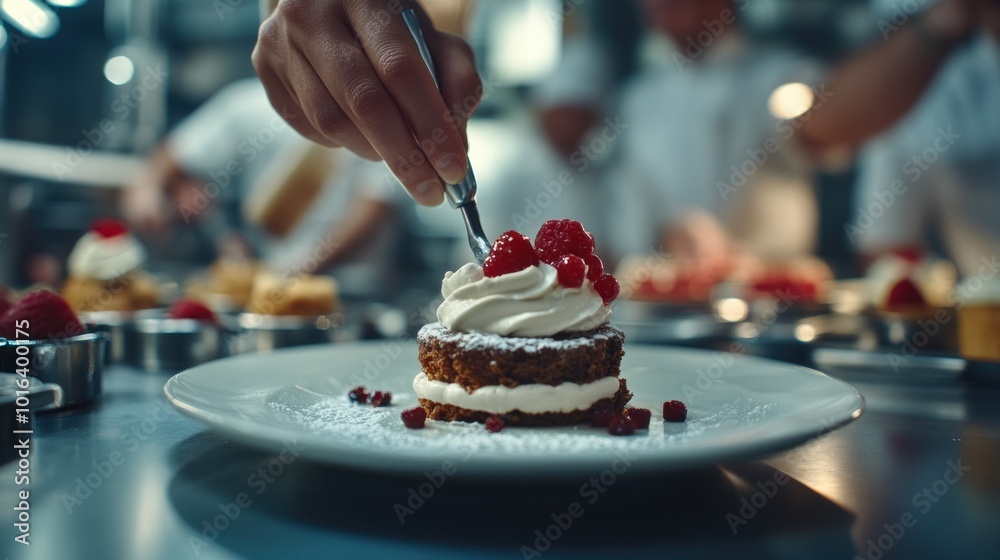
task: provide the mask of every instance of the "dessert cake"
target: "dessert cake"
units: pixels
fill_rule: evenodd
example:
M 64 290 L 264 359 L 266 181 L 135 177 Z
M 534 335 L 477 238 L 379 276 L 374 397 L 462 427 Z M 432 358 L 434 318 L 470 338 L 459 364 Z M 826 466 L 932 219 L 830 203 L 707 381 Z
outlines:
M 337 285 L 334 279 L 329 277 L 304 275 L 285 278 L 272 273 L 262 272 L 256 276 L 247 306 L 247 312 L 268 315 L 297 316 L 319 316 L 334 313 L 338 308 Z
M 155 282 L 139 269 L 145 259 L 145 251 L 122 222 L 115 220 L 98 220 L 87 233 L 79 239 L 68 258 L 68 268 L 69 276 L 62 289 L 62 295 L 77 313 L 100 311 L 133 311 L 157 307 L 159 298 L 158 289 Z
M 205 277 L 194 279 L 188 282 L 187 291 L 190 295 L 211 303 L 222 309 L 234 309 L 243 308 L 250 299 L 255 279 L 260 269 L 259 265 L 253 261 L 241 259 L 221 258 L 212 263 Z
M 423 369 L 412 382 L 420 403 L 432 420 L 483 422 L 497 415 L 509 426 L 543 426 L 587 422 L 596 411 L 622 412 L 632 396 L 620 374 L 624 337 L 623 332 L 608 323 L 610 304 L 620 292 L 615 277 L 603 273 L 603 265 L 594 252 L 594 239 L 577 221 L 561 220 L 544 223 L 534 245 L 524 235 L 510 230 L 499 237 L 482 268 L 474 262 L 446 275 L 442 284 L 443 301 L 437 311 L 438 322 L 425 325 L 418 334 L 418 356 Z

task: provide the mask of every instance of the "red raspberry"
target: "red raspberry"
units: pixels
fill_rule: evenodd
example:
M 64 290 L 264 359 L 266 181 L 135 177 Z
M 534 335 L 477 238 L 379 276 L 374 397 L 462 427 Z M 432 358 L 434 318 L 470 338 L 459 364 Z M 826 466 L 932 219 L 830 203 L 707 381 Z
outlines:
M 609 410 L 598 410 L 591 415 L 590 424 L 593 427 L 608 427 L 613 417 L 621 415 L 616 412 Z
M 497 277 L 502 275 L 520 271 L 539 264 L 539 259 L 532 246 L 529 238 L 513 230 L 509 230 L 498 237 L 495 241 L 490 253 L 486 259 L 483 267 L 484 275 L 491 278 Z
M 107 239 L 127 234 L 129 230 L 126 224 L 121 220 L 110 218 L 99 219 L 94 221 L 91 227 L 91 231 L 98 235 L 99 237 Z
M 665 421 L 674 422 L 682 422 L 686 421 L 687 413 L 686 405 L 682 401 L 673 400 L 664 402 L 663 407 L 663 417 Z
M 215 314 L 206 306 L 201 302 L 195 299 L 187 298 L 182 298 L 175 301 L 167 312 L 166 317 L 174 319 L 192 319 L 207 322 L 213 324 L 218 324 Z
M 898 281 L 891 289 L 886 299 L 885 308 L 890 311 L 899 310 L 905 310 L 909 308 L 926 306 L 925 300 L 921 292 L 914 282 L 907 277 Z
M 607 429 L 611 435 L 621 436 L 633 434 L 636 428 L 635 422 L 627 416 L 619 415 L 612 418 Z
M 494 433 L 499 432 L 503 430 L 505 426 L 503 419 L 498 416 L 494 415 L 487 418 L 485 422 L 485 427 L 488 432 Z
M 371 394 L 370 401 L 372 406 L 377 407 L 388 406 L 391 402 L 392 394 L 388 391 L 375 391 Z
M 594 284 L 594 288 L 602 298 L 604 305 L 610 305 L 618 296 L 620 292 L 620 288 L 616 279 L 610 274 L 603 274 Z
M 411 409 L 405 410 L 401 414 L 401 419 L 406 427 L 412 429 L 419 429 L 424 428 L 427 415 L 425 410 L 421 407 L 416 407 Z
M 651 413 L 650 409 L 630 407 L 626 411 L 629 418 L 632 419 L 635 424 L 637 429 L 647 429 L 649 426 L 651 418 Z
M 563 255 L 574 255 L 583 258 L 593 253 L 595 245 L 593 236 L 583 228 L 581 224 L 574 220 L 565 219 L 547 221 L 541 227 L 535 239 L 535 249 L 542 262 L 555 266 Z
M 351 401 L 356 403 L 363 404 L 368 401 L 369 395 L 365 387 L 359 386 L 354 388 L 349 391 L 348 396 Z
M 42 289 L 28 293 L 10 307 L 0 318 L 0 336 L 12 340 L 17 339 L 17 330 L 27 332 L 29 340 L 47 340 L 68 338 L 85 333 L 86 329 L 64 299 L 52 291 Z M 15 324 L 25 319 L 29 322 L 26 328 L 16 329 Z
M 592 254 L 583 258 L 588 268 L 586 278 L 592 282 L 597 282 L 603 274 L 604 269 L 602 260 L 596 255 Z
M 585 261 L 580 257 L 573 255 L 567 255 L 562 257 L 555 266 L 559 283 L 566 288 L 578 288 L 582 286 L 585 279 L 586 267 Z

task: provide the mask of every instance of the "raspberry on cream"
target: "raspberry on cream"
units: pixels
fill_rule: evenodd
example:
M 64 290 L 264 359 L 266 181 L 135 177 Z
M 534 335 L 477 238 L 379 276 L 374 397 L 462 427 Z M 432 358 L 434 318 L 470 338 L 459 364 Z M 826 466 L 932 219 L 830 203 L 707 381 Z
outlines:
M 68 269 L 71 276 L 78 278 L 90 278 L 106 281 L 126 275 L 142 265 L 146 257 L 145 251 L 138 241 L 127 231 L 114 231 L 114 235 L 108 236 L 108 231 L 93 229 L 79 239 L 68 258 Z

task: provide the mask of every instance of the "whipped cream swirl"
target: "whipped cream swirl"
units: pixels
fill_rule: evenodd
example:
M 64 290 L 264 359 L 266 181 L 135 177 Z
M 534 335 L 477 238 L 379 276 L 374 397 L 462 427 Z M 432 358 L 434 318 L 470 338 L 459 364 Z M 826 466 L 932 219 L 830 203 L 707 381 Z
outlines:
M 103 237 L 93 232 L 87 232 L 78 241 L 68 258 L 68 269 L 71 276 L 78 278 L 89 278 L 107 281 L 125 275 L 141 266 L 146 256 L 144 249 L 130 233 L 109 238 Z
M 587 280 L 581 288 L 566 288 L 559 284 L 556 269 L 546 263 L 494 278 L 486 278 L 479 264 L 469 263 L 454 272 L 447 272 L 441 286 L 443 301 L 437 311 L 437 319 L 450 330 L 464 332 L 473 331 L 503 335 L 534 337 L 551 336 L 561 332 L 587 331 L 607 323 L 611 308 L 604 305 L 601 297 Z

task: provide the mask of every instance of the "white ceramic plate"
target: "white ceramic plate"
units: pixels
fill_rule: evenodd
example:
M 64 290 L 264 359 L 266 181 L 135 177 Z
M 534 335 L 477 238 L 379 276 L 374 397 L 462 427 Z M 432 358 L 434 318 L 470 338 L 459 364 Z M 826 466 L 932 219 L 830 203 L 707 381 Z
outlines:
M 650 428 L 626 437 L 610 436 L 606 430 L 585 425 L 549 428 L 508 428 L 496 434 L 486 432 L 483 425 L 428 421 L 426 429 L 410 430 L 401 423 L 400 411 L 418 405 L 410 382 L 419 369 L 414 343 L 384 342 L 307 347 L 224 359 L 183 371 L 169 380 L 164 389 L 169 401 L 200 421 L 245 443 L 277 452 L 293 444 L 303 456 L 319 461 L 356 468 L 419 475 L 445 466 L 462 476 L 527 476 L 599 473 L 606 468 L 661 471 L 710 465 L 784 450 L 818 436 L 860 416 L 865 401 L 850 385 L 805 367 L 723 353 L 627 344 L 622 372 L 635 396 L 631 404 L 653 410 Z M 392 406 L 379 408 L 348 402 L 347 391 L 358 384 L 393 392 Z M 685 401 L 689 410 L 687 423 L 663 423 L 662 402 L 675 399 Z

